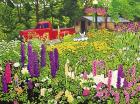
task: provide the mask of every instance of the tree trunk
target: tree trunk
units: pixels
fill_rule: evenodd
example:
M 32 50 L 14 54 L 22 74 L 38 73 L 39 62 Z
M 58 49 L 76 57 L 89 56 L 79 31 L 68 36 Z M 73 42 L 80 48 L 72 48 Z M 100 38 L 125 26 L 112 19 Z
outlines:
M 36 22 L 39 22 L 39 0 L 35 0 L 35 4 L 36 10 L 35 9 L 36 13 Z

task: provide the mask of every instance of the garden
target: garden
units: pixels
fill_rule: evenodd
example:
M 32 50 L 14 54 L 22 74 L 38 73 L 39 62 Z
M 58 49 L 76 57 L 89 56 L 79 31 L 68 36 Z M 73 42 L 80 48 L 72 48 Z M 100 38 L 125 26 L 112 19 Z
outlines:
M 138 0 L 56 0 L 28 0 L 2 0 L 0 3 L 0 104 L 140 104 L 140 32 L 140 4 Z M 95 21 L 89 21 L 96 26 L 87 29 L 86 32 L 72 32 L 76 30 L 75 21 L 82 17 L 84 15 L 95 17 Z M 24 40 L 21 36 L 21 30 L 25 31 L 23 35 L 28 36 L 26 29 L 33 36 L 31 39 Z M 98 16 L 102 16 L 104 19 L 104 28 L 99 28 Z M 114 29 L 110 31 L 109 26 L 108 17 L 113 19 L 113 23 Z M 60 42 L 53 42 L 54 40 L 49 40 L 48 35 L 53 37 L 54 33 Z M 40 34 L 47 30 L 45 34 L 47 38 L 42 38 L 38 36 L 34 36 L 38 34 L 38 29 Z M 119 21 L 120 16 L 124 18 L 128 21 L 125 23 Z M 32 28 L 37 24 L 39 24 L 36 28 Z M 65 32 L 70 32 L 72 33 L 65 34 Z M 42 21 L 48 21 L 46 22 L 40 22 Z M 44 29 L 40 26 L 44 26 Z
M 117 104 L 122 104 L 129 103 L 134 104 L 139 103 L 140 97 L 140 70 L 139 72 L 140 64 L 140 44 L 138 43 L 139 39 L 139 34 L 133 33 L 119 33 L 111 32 L 104 30 L 100 30 L 95 32 L 90 30 L 87 35 L 89 39 L 85 41 L 73 41 L 74 37 L 79 37 L 79 34 L 65 36 L 62 42 L 57 44 L 48 45 L 44 43 L 40 40 L 36 39 L 24 43 L 17 40 L 12 41 L 8 42 L 2 41 L 0 44 L 2 48 L 0 53 L 1 65 L 1 90 L 0 94 L 1 98 L 1 102 L 12 102 L 42 104 L 48 103 L 51 104 L 57 103 L 88 104 L 98 103 Z

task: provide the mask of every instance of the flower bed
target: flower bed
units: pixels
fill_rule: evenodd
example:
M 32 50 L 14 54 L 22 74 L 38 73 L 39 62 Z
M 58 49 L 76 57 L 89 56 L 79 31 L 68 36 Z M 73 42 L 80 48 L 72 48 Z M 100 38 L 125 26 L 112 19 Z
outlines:
M 74 104 L 83 103 L 98 103 L 110 103 L 108 104 L 117 103 L 115 104 L 122 103 L 122 104 L 129 103 L 134 104 L 139 102 L 140 92 L 140 71 L 138 70 L 140 67 L 138 58 L 140 57 L 139 50 L 138 36 L 131 33 L 119 34 L 114 33 L 105 31 L 99 31 L 95 33 L 93 32 L 88 33 L 89 37 L 88 41 L 76 42 L 73 41 L 74 36 L 66 36 L 63 42 L 55 45 L 47 46 L 39 41 L 33 40 L 28 43 L 22 43 L 18 42 L 18 44 L 14 46 L 11 52 L 19 53 L 12 56 L 9 50 L 1 55 L 1 63 L 2 67 L 1 76 L 2 83 L 0 83 L 0 102 L 12 102 L 17 101 L 21 103 L 39 103 L 43 104 L 48 103 L 48 104 L 61 103 L 70 103 Z M 11 45 L 15 44 L 16 41 L 10 44 Z M 3 48 L 3 52 L 5 48 Z

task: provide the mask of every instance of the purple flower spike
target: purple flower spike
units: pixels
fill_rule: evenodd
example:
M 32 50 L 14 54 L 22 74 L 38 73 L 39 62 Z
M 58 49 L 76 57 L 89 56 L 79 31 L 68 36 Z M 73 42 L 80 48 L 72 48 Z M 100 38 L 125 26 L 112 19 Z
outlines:
M 44 44 L 42 44 L 41 47 L 41 67 L 45 67 L 46 65 L 46 49 Z
M 24 67 L 25 57 L 25 52 L 24 43 L 21 43 L 21 61 L 22 67 Z
M 33 57 L 32 46 L 29 42 L 28 45 L 28 69 L 31 76 L 32 78 L 34 75 L 34 68 Z
M 39 65 L 38 56 L 36 52 L 33 52 L 33 57 L 34 55 L 33 59 L 34 58 L 33 62 L 34 60 L 34 77 L 38 77 L 39 75 Z
M 52 77 L 54 78 L 56 74 L 56 67 L 54 61 L 54 56 L 52 51 L 50 51 L 49 58 L 50 58 L 50 62 L 51 72 Z
M 8 91 L 8 86 L 6 80 L 6 78 L 3 74 L 2 77 L 2 89 L 4 93 L 7 93 Z
M 30 80 L 29 79 L 27 83 L 28 85 L 28 89 L 33 89 L 33 82 Z
M 121 78 L 124 78 L 123 67 L 122 65 L 119 65 L 118 71 L 117 84 L 117 88 L 120 88 L 121 84 Z
M 54 60 L 56 68 L 57 71 L 59 68 L 59 55 L 58 57 L 59 53 L 58 55 L 58 49 L 56 47 L 54 50 Z

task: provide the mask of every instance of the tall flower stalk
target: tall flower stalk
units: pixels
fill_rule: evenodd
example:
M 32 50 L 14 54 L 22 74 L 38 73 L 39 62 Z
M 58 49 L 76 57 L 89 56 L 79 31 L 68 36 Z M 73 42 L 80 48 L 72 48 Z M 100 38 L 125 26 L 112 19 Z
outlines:
M 108 89 L 111 90 L 111 86 L 112 76 L 112 71 L 110 69 L 108 72 Z
M 50 60 L 50 64 L 51 70 L 51 74 L 53 78 L 56 76 L 56 68 L 54 60 L 54 56 L 52 51 L 51 50 L 49 56 Z
M 24 43 L 21 43 L 21 63 L 22 65 L 20 66 L 24 67 L 25 59 L 25 52 Z
M 92 72 L 93 76 L 96 76 L 96 72 L 97 74 L 96 69 L 97 71 L 96 64 L 97 64 L 96 59 L 94 62 L 93 60 L 92 68 Z
M 38 56 L 36 52 L 33 52 L 33 56 L 34 68 L 34 77 L 38 77 L 39 75 L 39 65 Z
M 119 65 L 118 71 L 117 84 L 117 88 L 120 88 L 121 86 L 121 78 L 124 78 L 123 67 L 122 65 Z
M 42 44 L 41 47 L 41 67 L 45 67 L 46 65 L 46 49 L 44 44 Z
M 54 60 L 56 69 L 58 70 L 59 66 L 59 55 L 58 57 L 59 53 L 58 55 L 58 49 L 56 47 L 54 50 Z
M 53 78 L 56 76 L 56 73 L 59 68 L 59 63 L 58 56 L 59 58 L 58 53 L 58 51 L 55 47 L 54 51 L 50 51 L 49 57 L 50 59 L 50 64 L 51 70 L 51 74 Z
M 8 91 L 8 87 L 7 83 L 6 78 L 3 74 L 2 77 L 2 91 L 5 93 L 9 92 Z
M 33 55 L 32 46 L 29 42 L 28 44 L 28 69 L 31 76 L 32 78 L 34 75 L 34 70 L 33 67 L 34 69 L 33 60 Z
M 4 73 L 6 80 L 7 83 L 11 83 L 12 79 L 11 76 L 12 72 L 11 74 L 11 68 L 10 63 L 7 63 L 5 69 L 5 73 Z

